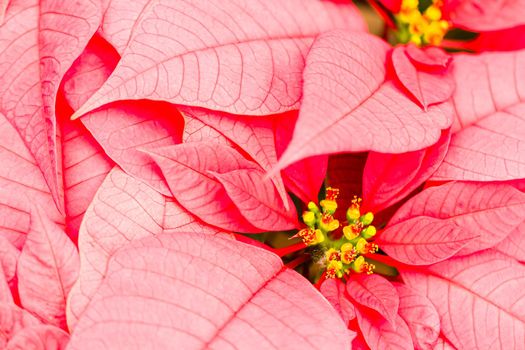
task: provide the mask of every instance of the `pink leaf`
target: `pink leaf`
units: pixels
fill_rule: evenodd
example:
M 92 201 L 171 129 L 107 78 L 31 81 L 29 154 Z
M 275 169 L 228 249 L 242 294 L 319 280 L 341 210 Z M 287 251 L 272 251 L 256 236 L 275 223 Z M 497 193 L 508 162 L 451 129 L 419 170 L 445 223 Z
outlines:
M 20 331 L 11 339 L 7 345 L 6 350 L 64 350 L 69 340 L 69 335 L 59 328 L 47 325 L 38 325 L 25 328 Z
M 65 309 L 66 305 L 66 299 L 72 286 L 78 278 L 79 262 L 77 249 L 62 229 L 47 218 L 41 209 L 36 207 L 32 215 L 31 229 L 29 233 L 18 262 L 18 284 L 21 303 L 25 309 L 31 312 L 47 323 L 61 328 L 66 329 Z
M 183 231 L 188 232 L 194 231 L 214 233 L 218 231 L 198 222 L 191 215 L 170 199 L 166 198 L 144 183 L 129 176 L 120 169 L 116 168 L 110 172 L 101 186 L 86 213 L 79 233 L 80 269 L 79 279 L 73 287 L 68 299 L 67 319 L 69 327 L 73 327 L 102 280 L 106 264 L 110 256 L 117 250 L 130 241 L 167 232 L 174 233 Z
M 401 200 L 417 188 L 424 182 L 434 173 L 441 163 L 446 154 L 451 134 L 447 131 L 443 131 L 441 137 L 436 144 L 423 150 L 399 154 L 385 154 L 374 152 L 370 152 L 368 156 L 363 175 L 363 196 L 366 200 L 364 204 L 367 210 L 377 212 L 394 204 Z
M 113 165 L 110 159 L 105 155 L 103 151 L 80 121 L 73 121 L 69 120 L 71 109 L 63 100 L 63 96 L 59 93 L 57 105 L 60 110 L 57 114 L 60 129 L 62 148 L 63 175 L 65 198 L 66 230 L 69 235 L 75 243 L 78 236 L 78 232 L 83 215 L 98 188 Z
M 475 31 L 493 31 L 513 27 L 521 24 L 525 24 L 525 21 L 522 15 L 525 11 L 525 1 L 521 0 L 506 1 L 482 0 L 450 0 L 444 2 L 445 6 L 443 10 L 445 15 L 452 20 L 453 24 L 458 27 L 468 29 Z
M 0 166 L 0 227 L 2 227 L 2 236 L 8 239 L 18 249 L 22 248 L 26 235 L 30 228 L 30 204 L 41 207 L 46 212 L 46 216 L 57 222 L 63 222 L 63 217 L 57 209 L 45 180 L 36 162 L 16 130 L 0 112 L 0 162 L 3 166 Z
M 449 341 L 444 338 L 445 337 L 440 336 L 438 339 L 438 340 L 432 349 L 435 350 L 457 350 Z
M 28 312 L 11 303 L 0 303 L 0 348 L 5 349 L 8 342 L 20 331 L 27 327 L 39 325 L 41 323 L 37 319 Z
M 303 349 L 331 348 L 346 349 L 351 345 L 345 326 L 337 314 L 308 281 L 293 271 L 284 268 L 280 259 L 275 255 L 264 250 L 216 236 L 180 233 L 176 235 L 163 235 L 139 241 L 117 252 L 109 262 L 103 283 L 95 294 L 72 336 L 68 349 L 127 349 L 131 347 L 169 348 L 174 344 L 185 349 L 259 348 L 278 349 L 291 346 Z
M 211 172 L 220 182 L 224 187 L 228 195 L 244 217 L 253 225 L 258 228 L 265 231 L 284 231 L 293 229 L 299 227 L 296 210 L 293 203 L 289 197 L 286 197 L 288 209 L 279 196 L 274 185 L 269 179 L 265 179 L 265 173 L 258 169 L 240 169 L 220 174 Z
M 168 103 L 148 101 L 125 101 L 112 104 L 84 116 L 81 120 L 110 158 L 114 160 L 121 168 L 130 174 L 146 182 L 164 195 L 171 195 L 158 166 L 145 154 L 141 150 L 153 149 L 158 147 L 174 145 L 180 143 L 182 139 L 183 120 L 176 107 Z
M 458 253 L 467 254 L 492 247 L 504 239 L 524 221 L 525 213 L 525 194 L 506 184 L 463 183 L 457 182 L 429 188 L 425 190 L 407 202 L 395 215 L 389 223 L 388 227 L 380 236 L 381 247 L 391 256 L 408 263 L 421 264 L 435 262 L 444 258 L 450 253 L 459 248 L 460 242 L 473 237 L 477 237 L 461 249 Z M 428 254 L 421 255 L 413 250 L 420 252 L 423 249 L 430 249 Z M 434 248 L 427 244 L 433 242 L 443 242 Z M 442 238 L 445 234 L 449 236 L 448 245 Z M 438 254 L 443 247 L 448 254 Z M 437 254 L 435 260 L 432 259 L 432 254 Z
M 20 251 L 12 245 L 10 241 L 2 236 L 0 236 L 0 275 L 2 275 L 2 291 L 0 294 L 0 302 L 13 302 L 13 291 L 16 290 L 16 277 L 17 263 L 20 255 Z
M 410 350 L 415 349 L 411 338 L 409 329 L 405 322 L 400 316 L 396 315 L 395 326 L 380 316 L 365 312 L 357 309 L 357 318 L 360 329 L 366 342 L 371 350 Z
M 276 141 L 274 134 L 274 124 L 278 123 L 280 119 L 287 119 L 284 115 L 257 118 L 242 116 L 229 115 L 225 113 L 215 112 L 194 108 L 181 108 L 182 113 L 197 119 L 221 133 L 244 151 L 256 162 L 261 166 L 264 171 L 269 171 L 276 165 L 277 161 Z M 287 194 L 280 174 L 271 177 L 283 201 L 287 204 Z
M 63 3 L 33 0 L 25 1 L 18 0 L 9 4 L 0 33 L 0 110 L 15 127 L 35 160 L 38 167 L 41 171 L 59 210 L 63 212 L 62 180 L 59 175 L 60 161 L 57 151 L 56 137 L 55 100 L 60 80 L 74 60 L 80 53 L 98 27 L 101 15 L 98 3 L 88 1 Z
M 452 131 L 459 131 L 452 137 L 448 153 L 433 179 L 438 181 L 447 180 L 463 180 L 486 181 L 519 179 L 525 177 L 525 116 L 525 85 L 520 77 L 525 71 L 525 50 L 506 53 L 487 53 L 475 56 L 467 55 L 456 55 L 454 61 L 454 73 L 457 86 L 453 99 L 457 117 Z
M 496 245 L 493 249 L 501 252 L 512 257 L 521 262 L 525 262 L 525 219 L 518 227 L 507 236 L 505 240 Z
M 339 314 L 345 323 L 347 324 L 356 317 L 356 314 L 354 306 L 350 300 L 346 291 L 346 287 L 344 283 L 338 279 L 327 279 L 321 284 L 320 291 L 327 300 L 331 303 L 334 308 Z
M 165 195 L 170 195 L 169 190 L 157 166 L 152 162 L 150 158 L 136 149 L 141 148 L 156 147 L 176 144 L 181 142 L 183 121 L 175 106 L 164 103 L 156 103 L 148 101 L 126 102 L 116 103 L 88 114 L 82 118 L 82 122 L 104 150 L 119 166 L 132 175 L 144 180 Z M 119 56 L 109 44 L 96 35 L 90 42 L 88 46 L 69 71 L 64 80 L 64 91 L 67 99 L 73 108 L 77 109 L 104 83 L 111 73 L 119 60 Z
M 346 286 L 348 295 L 358 303 L 376 311 L 395 327 L 396 325 L 397 314 L 399 305 L 399 297 L 397 291 L 391 283 L 383 277 L 375 274 L 371 275 L 363 275 L 357 274 L 348 280 Z
M 235 145 L 222 134 L 215 129 L 199 120 L 184 112 L 185 111 L 180 111 L 180 112 L 184 119 L 185 124 L 182 139 L 184 143 L 197 142 L 211 141 L 218 144 L 235 148 Z
M 104 13 L 104 17 L 99 31 L 100 35 L 106 39 L 121 55 L 124 51 L 130 38 L 131 33 L 136 22 L 139 17 L 151 0 L 137 0 L 130 2 L 131 1 L 111 0 L 106 0 L 108 5 Z
M 496 252 L 486 251 L 463 257 L 454 258 L 431 266 L 425 271 L 419 272 L 401 270 L 403 280 L 411 287 L 427 296 L 435 306 L 440 316 L 442 333 L 450 340 L 455 347 L 461 349 L 515 349 L 522 348 L 525 343 L 525 267 L 514 260 Z
M 72 108 L 76 110 L 90 98 L 103 84 L 110 75 L 119 61 L 120 57 L 115 51 L 113 47 L 102 38 L 96 34 L 91 39 L 82 54 L 78 57 L 65 75 L 62 83 L 65 96 L 67 101 Z
M 447 101 L 453 93 L 455 87 L 455 83 L 453 77 L 448 71 L 448 65 L 442 66 L 442 56 L 447 54 L 443 53 L 437 57 L 433 52 L 427 55 L 428 50 L 439 50 L 438 48 L 430 48 L 426 51 L 411 46 L 413 51 L 419 50 L 418 54 L 411 51 L 410 55 L 406 46 L 396 46 L 392 52 L 392 62 L 395 73 L 400 82 L 417 101 L 426 110 L 430 105 Z M 413 61 L 413 56 L 422 61 Z M 435 69 L 436 66 L 441 68 L 438 70 Z M 434 68 L 429 70 L 428 66 Z
M 256 228 L 244 218 L 221 184 L 210 172 L 221 174 L 240 169 L 257 169 L 256 164 L 247 160 L 232 148 L 207 142 L 187 143 L 174 146 L 156 149 L 149 153 L 159 166 L 173 195 L 182 206 L 196 216 L 206 222 L 225 229 L 237 232 L 261 232 Z
M 431 350 L 438 339 L 440 331 L 440 320 L 439 315 L 430 300 L 416 291 L 405 285 L 400 283 L 394 283 L 400 299 L 399 310 L 399 314 L 405 321 L 410 331 L 416 349 L 427 350 Z
M 395 84 L 386 78 L 386 62 L 389 46 L 378 38 L 368 34 L 356 32 L 334 31 L 319 36 L 314 43 L 308 55 L 304 75 L 304 95 L 299 116 L 292 141 L 279 162 L 282 167 L 309 156 L 332 153 L 369 151 L 370 150 L 386 153 L 401 153 L 419 149 L 435 144 L 441 134 L 441 130 L 450 126 L 453 114 L 448 105 L 442 104 L 430 107 L 426 113 L 393 85 Z
M 393 225 L 389 225 L 386 229 L 382 231 L 376 241 L 385 252 L 391 257 L 400 262 L 412 265 L 426 265 L 435 263 L 446 259 L 457 253 L 477 238 L 474 232 L 462 229 L 453 223 L 444 221 L 431 217 L 422 217 L 415 213 L 414 216 Z
M 318 194 L 326 175 L 328 163 L 328 156 L 324 155 L 305 159 L 290 165 L 281 171 L 281 174 L 286 187 L 297 196 L 305 203 L 312 201 L 316 202 L 318 198 Z M 278 157 L 280 157 L 288 145 L 292 137 L 298 113 L 288 113 L 280 116 L 275 126 L 275 145 Z
M 108 103 L 119 100 L 148 98 L 179 104 L 203 107 L 232 113 L 257 115 L 278 113 L 297 108 L 301 94 L 301 75 L 305 57 L 313 38 L 322 32 L 335 28 L 364 30 L 364 22 L 353 5 L 336 5 L 326 2 L 292 0 L 284 2 L 275 0 L 254 0 L 247 2 L 236 0 L 223 0 L 216 6 L 209 6 L 209 2 L 202 0 L 189 2 L 156 0 L 148 2 L 135 23 L 121 60 L 112 75 L 104 85 L 75 115 L 80 116 L 89 111 Z M 109 6 L 119 6 L 120 1 L 114 0 Z M 290 20 L 290 14 L 294 14 L 294 21 Z

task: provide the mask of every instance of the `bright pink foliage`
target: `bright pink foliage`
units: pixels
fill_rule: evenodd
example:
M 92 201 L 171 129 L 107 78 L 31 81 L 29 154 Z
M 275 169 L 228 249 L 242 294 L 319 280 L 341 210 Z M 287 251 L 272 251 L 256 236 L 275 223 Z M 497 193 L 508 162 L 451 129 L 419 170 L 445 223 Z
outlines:
M 181 233 L 174 235 L 161 235 L 137 241 L 113 255 L 110 259 L 103 279 L 76 328 L 68 349 L 128 349 L 132 347 L 146 347 L 169 348 L 173 343 L 188 349 L 206 348 L 220 349 L 233 345 L 242 348 L 265 348 L 278 349 L 290 346 L 311 349 L 326 347 L 341 349 L 348 348 L 350 341 L 345 325 L 326 300 L 302 277 L 293 271 L 286 269 L 278 257 L 263 250 L 217 236 L 212 237 L 193 233 Z
M 0 0 L 0 349 L 25 350 L 212 348 L 326 349 L 525 349 L 525 100 L 524 1 L 444 0 L 443 14 L 454 27 L 483 32 L 471 42 L 444 41 L 442 46 L 473 50 L 474 54 L 446 52 L 438 47 L 394 46 L 369 33 L 357 7 L 348 1 L 244 0 L 82 0 L 74 1 Z M 346 210 L 355 194 L 363 197 L 361 214 L 372 210 L 376 232 L 363 255 L 375 268 L 375 274 L 358 273 L 355 261 L 342 279 L 327 279 L 327 244 L 310 249 L 293 234 L 306 226 L 299 220 L 309 201 L 317 202 L 329 185 L 341 189 L 336 218 L 347 226 Z M 383 0 L 382 11 L 398 12 L 402 2 Z

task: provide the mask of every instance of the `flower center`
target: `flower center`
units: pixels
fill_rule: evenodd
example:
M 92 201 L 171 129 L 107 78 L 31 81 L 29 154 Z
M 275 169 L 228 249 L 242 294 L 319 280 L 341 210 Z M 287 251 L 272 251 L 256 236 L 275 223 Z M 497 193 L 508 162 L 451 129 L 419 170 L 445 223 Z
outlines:
M 443 5 L 443 0 L 432 0 L 432 3 L 421 13 L 419 7 L 419 0 L 403 0 L 400 11 L 395 15 L 398 28 L 397 39 L 402 43 L 412 43 L 419 46 L 426 45 L 431 45 L 438 46 L 442 41 L 450 26 L 449 22 L 442 19 L 442 14 L 441 9 Z
M 374 216 L 371 212 L 361 214 L 361 198 L 354 197 L 346 213 L 346 221 L 342 224 L 334 216 L 337 209 L 337 198 L 340 190 L 329 187 L 326 190 L 326 197 L 317 205 L 313 202 L 308 202 L 308 210 L 303 212 L 302 218 L 307 227 L 300 230 L 295 237 L 300 237 L 305 245 L 319 247 L 322 253 L 315 262 L 324 268 L 326 278 L 342 278 L 351 273 L 364 273 L 371 274 L 375 268 L 374 264 L 370 263 L 365 256 L 376 253 L 378 249 L 377 244 L 370 242 L 376 234 L 376 228 L 372 224 Z

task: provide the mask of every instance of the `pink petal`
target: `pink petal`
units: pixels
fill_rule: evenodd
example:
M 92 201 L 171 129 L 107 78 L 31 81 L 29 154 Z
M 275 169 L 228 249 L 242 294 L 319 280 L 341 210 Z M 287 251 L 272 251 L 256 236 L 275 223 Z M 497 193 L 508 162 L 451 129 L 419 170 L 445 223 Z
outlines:
M 388 321 L 395 329 L 399 303 L 399 297 L 397 291 L 391 283 L 383 277 L 375 274 L 371 275 L 364 275 L 358 274 L 353 276 L 347 281 L 346 288 L 348 295 L 358 303 L 376 311 Z
M 434 46 L 428 46 L 424 48 L 420 48 L 414 45 L 408 45 L 403 47 L 406 54 L 414 64 L 416 67 L 425 71 L 442 71 L 448 68 L 451 62 L 453 57 L 446 52 L 442 49 Z
M 426 189 L 406 203 L 395 215 L 389 223 L 388 228 L 380 235 L 380 241 L 384 239 L 386 243 L 380 242 L 381 246 L 390 255 L 401 261 L 420 264 L 438 261 L 430 259 L 433 252 L 437 254 L 443 247 L 447 247 L 446 239 L 442 239 L 446 233 L 450 240 L 448 253 L 436 256 L 440 260 L 457 248 L 456 244 L 469 238 L 476 237 L 460 250 L 459 254 L 467 254 L 492 247 L 504 239 L 523 222 L 525 215 L 525 194 L 506 184 L 464 183 L 459 182 L 446 184 Z M 438 241 L 443 242 L 434 249 L 430 245 L 418 247 L 413 246 L 403 247 L 408 241 L 419 242 L 426 242 Z M 419 253 L 422 247 L 429 249 L 429 255 L 412 254 L 415 248 Z
M 25 328 L 20 331 L 11 339 L 7 345 L 6 350 L 64 350 L 69 340 L 69 335 L 62 330 L 53 326 L 43 325 L 38 325 Z
M 360 329 L 366 342 L 371 350 L 408 350 L 415 349 L 410 335 L 410 330 L 405 322 L 400 316 L 396 316 L 395 324 L 396 326 L 379 316 L 357 309 L 357 317 Z
M 385 42 L 371 35 L 357 32 L 335 31 L 318 36 L 308 55 L 304 75 L 304 95 L 299 116 L 292 141 L 280 161 L 280 168 L 306 157 L 322 154 L 367 151 L 371 150 L 386 153 L 401 153 L 419 149 L 435 144 L 441 134 L 441 130 L 451 125 L 453 115 L 449 105 L 443 104 L 430 107 L 426 113 L 401 91 L 396 88 L 391 80 L 386 80 L 386 61 L 389 48 Z
M 525 262 L 525 219 L 518 227 L 507 236 L 505 240 L 496 245 L 493 249 L 503 253 L 512 257 L 521 262 Z
M 416 54 L 413 51 L 409 57 L 407 46 L 398 46 L 393 49 L 392 56 L 392 61 L 395 73 L 400 82 L 425 110 L 431 105 L 447 101 L 453 93 L 455 88 L 455 83 L 452 74 L 449 73 L 447 68 L 442 67 L 443 62 L 441 57 L 435 61 L 432 60 L 432 56 L 428 55 L 423 59 L 424 52 Z M 441 69 L 437 71 L 422 69 L 421 66 L 439 66 Z M 420 60 L 419 64 L 412 61 L 410 57 L 415 57 Z
M 414 213 L 414 216 L 393 225 L 389 225 L 386 229 L 382 231 L 376 241 L 383 250 L 391 257 L 400 262 L 412 265 L 426 265 L 435 263 L 446 259 L 456 254 L 463 248 L 474 242 L 477 237 L 474 232 L 468 230 L 463 230 L 452 222 L 448 222 L 426 216 L 422 217 Z
M 326 176 L 328 156 L 324 155 L 304 159 L 291 165 L 280 171 L 285 184 L 288 189 L 297 196 L 305 203 L 312 201 L 316 202 L 318 198 L 318 194 Z M 288 113 L 280 116 L 275 125 L 275 144 L 278 156 L 280 157 L 288 145 L 292 137 L 298 113 Z
M 368 156 L 363 175 L 363 196 L 365 200 L 364 205 L 367 210 L 377 212 L 394 204 L 401 200 L 417 188 L 424 182 L 434 173 L 441 163 L 446 154 L 451 134 L 447 131 L 443 131 L 441 137 L 436 144 L 422 150 L 399 154 L 385 154 L 374 152 L 370 152 Z
M 32 217 L 31 229 L 27 236 L 26 242 L 22 250 L 18 263 L 18 285 L 21 303 L 25 309 L 31 312 L 47 323 L 66 330 L 65 306 L 68 294 L 78 277 L 79 265 L 79 259 L 77 249 L 62 229 L 47 218 L 41 209 L 35 208 Z
M 182 136 L 183 120 L 175 106 L 164 103 L 157 103 L 146 101 L 136 101 L 134 102 L 124 102 L 111 105 L 88 114 L 82 118 L 82 122 L 100 145 L 110 157 L 126 171 L 132 175 L 144 180 L 165 195 L 170 195 L 169 190 L 158 168 L 149 157 L 138 151 L 138 148 L 143 148 L 165 146 L 180 143 Z M 67 99 L 74 109 L 78 109 L 94 92 L 98 90 L 110 75 L 118 62 L 119 56 L 109 44 L 96 35 L 81 56 L 76 61 L 64 79 L 64 90 Z
M 442 332 L 455 347 L 461 349 L 521 349 L 525 343 L 525 267 L 514 260 L 496 252 L 486 251 L 463 257 L 454 258 L 431 266 L 428 270 L 419 272 L 401 270 L 403 280 L 410 286 L 429 298 L 436 308 L 440 316 Z
M 205 124 L 210 126 L 222 134 L 244 151 L 256 162 L 261 166 L 264 171 L 269 171 L 277 164 L 277 159 L 276 140 L 274 134 L 274 125 L 278 123 L 281 118 L 286 119 L 285 115 L 255 118 L 251 117 L 230 115 L 225 113 L 215 112 L 194 108 L 181 108 L 182 113 L 198 119 Z M 280 173 L 271 178 L 283 201 L 287 201 L 287 194 Z
M 85 214 L 79 235 L 80 267 L 79 279 L 73 287 L 68 300 L 67 311 L 67 319 L 70 330 L 74 326 L 103 278 L 106 264 L 110 256 L 117 250 L 130 241 L 167 232 L 174 233 L 183 231 L 188 232 L 194 231 L 216 233 L 217 230 L 198 222 L 191 215 L 170 199 L 166 198 L 144 183 L 128 175 L 118 168 L 114 168 L 106 178 Z
M 521 0 L 505 1 L 483 0 L 450 0 L 444 2 L 445 6 L 443 10 L 445 15 L 452 20 L 453 24 L 458 27 L 468 29 L 475 31 L 493 31 L 513 27 L 521 24 L 525 24 L 525 20 L 522 15 L 525 11 L 525 1 Z
M 336 28 L 364 30 L 364 22 L 353 5 L 337 5 L 326 2 L 305 2 L 300 0 L 280 1 L 276 0 L 224 1 L 218 6 L 210 6 L 206 0 L 189 2 L 170 2 L 154 1 L 145 6 L 133 27 L 129 41 L 122 53 L 122 58 L 114 72 L 104 85 L 75 115 L 80 116 L 89 111 L 108 103 L 119 100 L 146 98 L 240 114 L 258 115 L 278 113 L 297 108 L 301 94 L 301 75 L 305 57 L 313 38 L 321 32 Z M 119 1 L 114 0 L 110 6 L 118 5 Z M 294 22 L 289 16 L 294 13 Z
M 82 50 L 98 27 L 101 15 L 98 4 L 90 1 L 61 3 L 50 1 L 28 0 L 30 1 L 14 1 L 8 6 L 0 33 L 0 60 L 3 64 L 0 68 L 0 110 L 15 127 L 35 160 L 38 167 L 43 174 L 47 185 L 59 210 L 63 212 L 63 199 L 62 180 L 59 175 L 60 161 L 57 151 L 56 137 L 55 100 L 60 81 L 65 72 Z
M 186 143 L 174 146 L 156 149 L 149 153 L 161 169 L 171 191 L 176 199 L 183 207 L 202 220 L 206 222 L 225 229 L 237 232 L 261 232 L 244 218 L 221 184 L 210 172 L 221 174 L 240 169 L 257 169 L 256 164 L 247 160 L 232 148 L 207 142 L 199 143 Z
M 41 207 L 46 212 L 46 216 L 57 222 L 63 222 L 64 218 L 57 210 L 48 186 L 36 162 L 16 130 L 0 112 L 0 162 L 3 166 L 0 166 L 0 226 L 2 230 L 1 235 L 9 240 L 18 249 L 22 248 L 26 235 L 30 228 L 30 204 Z
M 81 221 L 84 213 L 99 187 L 107 174 L 112 169 L 113 164 L 80 121 L 73 121 L 69 120 L 68 116 L 62 116 L 59 125 L 61 134 L 62 150 L 63 174 L 65 198 L 66 230 L 71 239 L 76 242 Z M 70 110 L 69 106 L 60 105 L 63 110 Z
M 224 187 L 228 195 L 244 217 L 254 226 L 264 231 L 284 231 L 293 229 L 299 227 L 296 210 L 294 204 L 288 196 L 286 198 L 289 210 L 285 209 L 286 206 L 281 199 L 274 185 L 269 179 L 265 179 L 265 173 L 258 169 L 240 169 L 224 173 L 212 173 Z
M 0 348 L 4 349 L 9 341 L 20 331 L 27 327 L 39 325 L 41 323 L 37 319 L 28 312 L 11 303 L 0 303 Z
M 525 144 L 524 140 L 525 130 L 525 85 L 520 77 L 525 71 L 525 50 L 506 53 L 487 53 L 475 56 L 469 55 L 456 55 L 454 59 L 454 74 L 457 86 L 453 99 L 457 117 L 452 131 L 460 131 L 452 137 L 447 157 L 432 179 L 439 181 L 450 180 L 498 181 L 525 178 Z
M 346 349 L 351 345 L 345 326 L 337 314 L 308 281 L 293 271 L 284 268 L 280 259 L 275 255 L 264 250 L 216 236 L 180 233 L 176 235 L 160 235 L 152 239 L 145 239 L 132 244 L 116 253 L 109 262 L 106 277 L 91 301 L 71 338 L 69 349 L 96 349 L 169 348 L 175 344 L 184 349 L 262 348 L 277 349 L 291 346 L 303 349 L 331 348 Z
M 410 331 L 416 349 L 429 350 L 433 349 L 434 344 L 438 341 L 440 330 L 440 322 L 439 315 L 431 301 L 423 295 L 407 286 L 400 283 L 394 283 L 399 296 L 399 314 L 405 321 Z
M 339 314 L 345 323 L 347 324 L 356 317 L 355 309 L 346 291 L 346 287 L 344 283 L 338 279 L 328 279 L 323 282 L 320 288 L 320 291 L 327 300 L 331 303 L 334 308 Z
M 102 23 L 99 29 L 99 34 L 103 37 L 121 54 L 124 52 L 129 40 L 136 21 L 150 1 L 151 0 L 137 0 L 131 1 L 109 0 L 105 0 L 107 3 Z
M 71 107 L 76 110 L 90 98 L 103 84 L 112 72 L 120 59 L 120 57 L 112 46 L 97 34 L 92 37 L 84 51 L 75 61 L 65 75 L 62 83 L 66 100 Z
M 182 139 L 183 120 L 176 107 L 167 103 L 148 101 L 125 101 L 116 103 L 87 114 L 81 120 L 109 157 L 115 161 L 124 171 L 146 182 L 164 195 L 170 195 L 169 189 L 158 167 L 149 156 L 142 152 L 146 149 L 153 149 L 158 147 L 174 145 L 180 143 Z
M 441 335 L 438 339 L 438 340 L 432 349 L 435 350 L 457 350 L 447 339 L 442 336 Z
M 235 145 L 222 134 L 218 131 L 210 126 L 195 118 L 191 115 L 182 111 L 180 112 L 184 119 L 185 124 L 182 139 L 184 143 L 196 142 L 211 141 L 218 144 L 235 148 Z
M 13 297 L 16 293 L 16 273 L 18 260 L 20 255 L 20 251 L 12 245 L 10 241 L 2 236 L 0 236 L 0 266 L 1 268 L 0 273 L 2 281 L 1 282 L 0 302 L 13 302 Z

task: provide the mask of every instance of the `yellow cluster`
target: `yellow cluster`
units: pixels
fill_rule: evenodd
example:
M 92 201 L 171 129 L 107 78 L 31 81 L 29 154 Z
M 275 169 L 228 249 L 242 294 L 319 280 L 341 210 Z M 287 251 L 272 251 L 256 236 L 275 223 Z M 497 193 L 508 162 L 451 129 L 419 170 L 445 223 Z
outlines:
M 367 261 L 363 255 L 376 253 L 379 247 L 374 243 L 368 241 L 376 235 L 376 228 L 371 224 L 374 218 L 370 211 L 362 215 L 360 208 L 361 199 L 355 196 L 346 212 L 346 221 L 344 226 L 334 216 L 337 209 L 337 198 L 339 194 L 339 190 L 328 186 L 325 199 L 320 201 L 319 207 L 311 201 L 308 205 L 308 210 L 302 214 L 303 221 L 308 227 L 301 230 L 296 236 L 301 238 L 306 245 L 310 246 L 319 245 L 325 253 L 320 262 L 326 267 L 326 278 L 341 278 L 353 271 L 358 273 L 365 272 L 369 274 L 373 273 L 375 266 Z M 338 229 L 342 226 L 342 230 Z
M 442 19 L 441 7 L 443 6 L 443 0 L 433 0 L 431 5 L 426 8 L 422 14 L 419 9 L 419 0 L 403 0 L 401 6 L 400 12 L 396 14 L 396 18 L 400 27 L 401 39 L 402 42 L 409 42 L 419 46 L 427 44 L 436 46 L 441 43 L 450 26 L 449 22 Z

